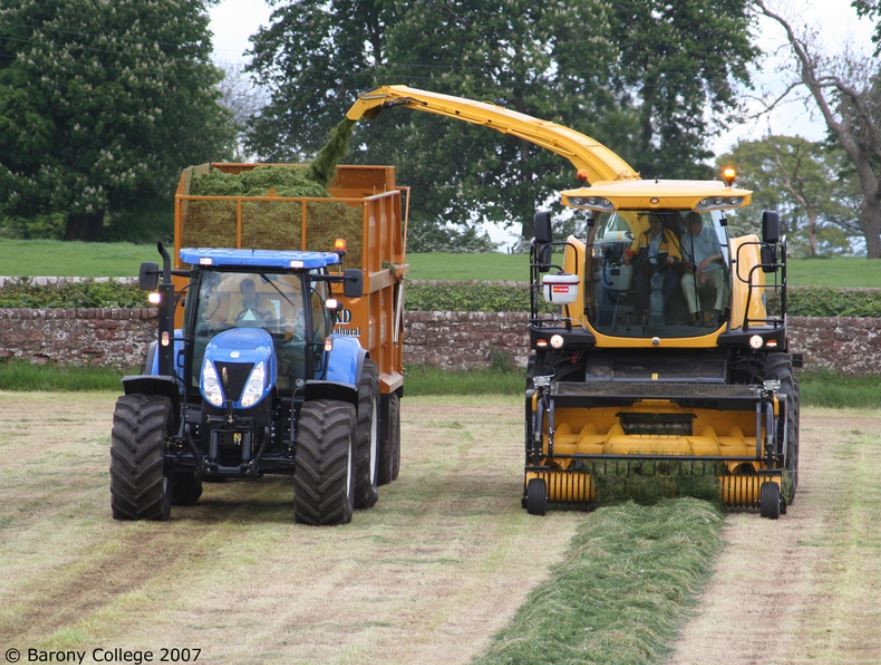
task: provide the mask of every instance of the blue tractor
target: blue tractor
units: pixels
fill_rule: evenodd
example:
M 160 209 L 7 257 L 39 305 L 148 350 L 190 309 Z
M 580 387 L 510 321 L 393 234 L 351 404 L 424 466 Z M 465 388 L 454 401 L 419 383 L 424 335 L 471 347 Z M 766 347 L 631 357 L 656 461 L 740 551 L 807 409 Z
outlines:
M 139 280 L 142 289 L 158 292 L 159 336 L 149 349 L 143 374 L 123 378 L 124 394 L 116 403 L 111 444 L 111 505 L 114 519 L 169 519 L 172 505 L 192 505 L 201 497 L 203 479 L 256 478 L 265 474 L 293 475 L 295 521 L 322 526 L 350 522 L 354 507 L 371 507 L 378 498 L 377 368 L 356 338 L 331 333 L 339 307 L 329 285 L 341 282 L 345 298 L 361 297 L 364 276 L 360 269 L 338 270 L 340 259 L 338 253 L 239 249 L 181 249 L 180 257 L 190 270 L 172 270 L 169 254 L 159 243 L 163 264 L 142 263 Z M 187 277 L 187 284 L 176 301 L 172 275 Z M 183 304 L 183 328 L 173 329 L 176 305 Z

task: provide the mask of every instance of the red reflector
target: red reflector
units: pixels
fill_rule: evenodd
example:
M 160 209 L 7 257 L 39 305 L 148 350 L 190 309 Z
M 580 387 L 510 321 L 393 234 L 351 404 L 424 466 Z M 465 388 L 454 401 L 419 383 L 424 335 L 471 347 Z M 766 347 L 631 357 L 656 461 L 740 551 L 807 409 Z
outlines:
M 552 285 L 552 292 L 557 293 L 568 293 L 571 285 Z

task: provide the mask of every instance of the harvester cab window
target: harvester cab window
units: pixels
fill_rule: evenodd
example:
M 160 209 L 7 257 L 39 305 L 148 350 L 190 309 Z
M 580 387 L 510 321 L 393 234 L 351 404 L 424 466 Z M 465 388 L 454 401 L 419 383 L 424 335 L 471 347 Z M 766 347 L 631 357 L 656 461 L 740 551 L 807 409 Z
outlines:
M 727 233 L 718 215 L 687 210 L 660 210 L 627 210 L 601 214 L 594 221 L 589 230 L 586 273 L 588 282 L 585 298 L 591 324 L 600 333 L 622 337 L 691 337 L 706 334 L 722 326 L 730 295 Z

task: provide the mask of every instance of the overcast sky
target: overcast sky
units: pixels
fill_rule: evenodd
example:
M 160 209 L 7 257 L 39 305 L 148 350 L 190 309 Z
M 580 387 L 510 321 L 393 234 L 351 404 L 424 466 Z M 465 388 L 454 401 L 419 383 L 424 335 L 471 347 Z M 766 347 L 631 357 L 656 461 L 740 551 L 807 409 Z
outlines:
M 858 20 L 849 0 L 769 0 L 771 7 L 787 17 L 795 17 L 794 24 L 804 24 L 820 29 L 826 53 L 835 54 L 847 47 L 857 52 L 871 52 L 871 21 Z M 210 10 L 212 30 L 214 34 L 215 59 L 219 64 L 242 63 L 245 59 L 243 53 L 249 46 L 249 37 L 262 25 L 268 25 L 271 11 L 263 0 L 223 0 Z M 758 138 L 767 133 L 797 133 L 811 140 L 822 138 L 825 132 L 823 125 L 816 113 L 794 100 L 770 116 L 732 127 L 719 136 L 713 146 L 718 153 L 726 150 L 740 138 Z M 779 69 L 791 56 L 788 49 L 775 49 L 779 45 L 785 45 L 785 37 L 781 29 L 771 21 L 765 20 L 759 24 L 758 42 L 769 55 L 753 75 L 758 87 L 768 90 L 770 94 L 784 88 L 792 75 Z

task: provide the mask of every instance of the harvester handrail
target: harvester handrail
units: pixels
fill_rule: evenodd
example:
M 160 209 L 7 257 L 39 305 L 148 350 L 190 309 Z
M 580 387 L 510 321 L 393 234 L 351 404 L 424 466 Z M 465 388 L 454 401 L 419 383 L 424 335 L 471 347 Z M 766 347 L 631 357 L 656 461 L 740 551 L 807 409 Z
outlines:
M 597 140 L 570 128 L 549 121 L 543 120 L 493 104 L 396 85 L 380 87 L 368 92 L 362 93 L 346 114 L 347 119 L 356 122 L 366 115 L 370 117 L 388 108 L 403 106 L 409 109 L 435 114 L 477 125 L 520 138 L 563 157 L 570 161 L 579 173 L 590 182 L 639 179 L 639 174 L 621 157 Z

